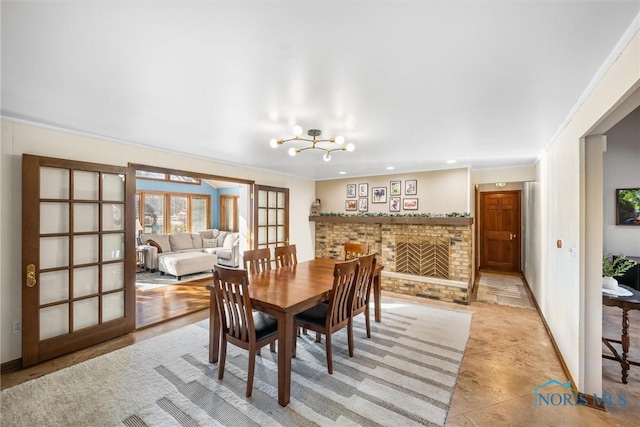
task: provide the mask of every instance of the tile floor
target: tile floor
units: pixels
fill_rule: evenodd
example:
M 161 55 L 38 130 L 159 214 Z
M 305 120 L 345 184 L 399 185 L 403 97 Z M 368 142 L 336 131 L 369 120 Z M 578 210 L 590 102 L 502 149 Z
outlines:
M 620 383 L 620 367 L 615 361 L 603 360 L 603 391 L 615 394 L 622 392 L 626 393 L 628 404 L 623 407 L 610 407 L 606 412 L 581 406 L 550 406 L 534 407 L 533 389 L 551 379 L 555 379 L 564 383 L 567 379 L 536 310 L 477 301 L 465 306 L 417 298 L 405 297 L 429 305 L 470 311 L 473 315 L 470 337 L 452 400 L 447 426 L 560 426 L 635 426 L 640 412 L 640 367 L 632 367 L 627 385 Z M 124 337 L 23 370 L 1 375 L 2 389 L 46 374 L 202 319 L 209 315 L 205 310 L 156 326 L 135 332 Z M 620 312 L 604 306 L 603 332 L 612 336 L 620 333 Z M 640 361 L 640 311 L 631 312 L 632 357 Z M 545 388 L 546 392 L 564 392 L 561 387 Z M 393 293 L 393 297 L 404 297 Z

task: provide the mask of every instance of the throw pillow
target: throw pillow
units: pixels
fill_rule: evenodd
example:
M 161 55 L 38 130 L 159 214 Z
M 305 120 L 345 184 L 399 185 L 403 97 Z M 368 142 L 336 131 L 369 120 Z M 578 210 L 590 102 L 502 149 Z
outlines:
M 228 233 L 224 241 L 223 246 L 226 249 L 231 249 L 236 241 L 239 237 L 239 235 L 235 233 Z
M 162 248 L 158 243 L 153 240 L 149 239 L 148 241 L 147 239 L 147 244 L 149 245 L 157 248 L 157 253 L 162 253 Z
M 200 234 L 196 233 L 192 233 L 191 235 L 193 246 L 193 248 L 199 249 L 203 247 L 203 238 Z
M 224 245 L 224 241 L 228 233 L 229 232 L 224 231 L 220 231 L 217 237 L 218 245 L 216 246 L 221 247 Z
M 203 247 L 206 248 L 214 248 L 218 247 L 217 243 L 217 239 L 203 239 Z

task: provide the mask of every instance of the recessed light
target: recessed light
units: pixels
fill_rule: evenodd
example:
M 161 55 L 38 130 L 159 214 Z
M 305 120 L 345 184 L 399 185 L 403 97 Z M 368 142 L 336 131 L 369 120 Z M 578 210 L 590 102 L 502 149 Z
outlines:
M 453 164 L 457 162 L 456 160 L 447 160 L 446 163 L 449 164 Z
M 396 167 L 392 166 L 389 166 L 385 168 L 388 170 L 392 170 Z
M 344 171 L 340 171 L 339 174 L 342 175 L 346 174 L 346 172 Z

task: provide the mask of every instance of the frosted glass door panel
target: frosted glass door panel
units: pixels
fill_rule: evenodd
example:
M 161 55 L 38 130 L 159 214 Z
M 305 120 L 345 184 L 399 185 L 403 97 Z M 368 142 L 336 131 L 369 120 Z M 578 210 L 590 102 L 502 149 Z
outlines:
M 103 235 L 103 252 L 102 261 L 108 261 L 112 260 L 121 259 L 124 257 L 124 246 L 125 238 L 123 233 Z
M 74 331 L 91 326 L 98 325 L 98 315 L 99 311 L 98 302 L 98 297 L 88 299 L 74 302 L 73 305 L 73 327 Z
M 124 264 L 122 261 L 121 263 L 107 264 L 103 265 L 102 270 L 103 273 L 102 278 L 102 291 L 105 292 L 112 290 L 124 288 Z
M 65 334 L 69 332 L 69 308 L 67 304 L 58 305 L 40 309 L 40 340 L 42 340 Z
M 40 199 L 69 199 L 69 170 L 65 169 L 45 167 L 41 167 L 40 170 Z
M 103 303 L 102 308 L 103 313 L 102 314 L 103 318 L 102 321 L 104 322 L 124 317 L 124 292 L 116 292 L 118 293 L 108 294 L 103 296 L 102 299 Z
M 269 209 L 268 212 L 268 220 L 269 224 L 276 224 L 277 217 L 277 213 L 276 209 Z
M 262 227 L 258 229 L 258 244 L 263 245 L 267 243 L 267 237 L 266 228 Z
M 74 173 L 74 199 L 81 200 L 98 200 L 99 196 L 99 172 L 79 171 L 75 170 Z
M 43 202 L 40 205 L 40 234 L 65 233 L 69 231 L 69 203 Z
M 271 207 L 275 207 L 277 202 L 276 200 L 277 198 L 277 193 L 272 191 L 268 192 L 268 206 Z
M 268 239 L 268 243 L 275 243 L 276 235 L 276 228 L 275 226 L 272 226 L 268 227 L 268 234 L 269 238 Z
M 124 175 L 122 175 L 103 173 L 103 200 L 118 201 L 125 201 L 125 194 Z
M 258 225 L 267 225 L 267 210 L 265 209 L 259 209 L 258 212 Z
M 74 254 L 74 265 L 89 264 L 98 262 L 98 235 L 89 235 L 87 236 L 74 236 L 74 246 L 73 250 Z
M 124 204 L 112 204 L 104 203 L 103 206 L 103 230 L 107 231 L 120 230 L 124 229 L 123 213 L 124 213 Z
M 40 239 L 40 269 L 46 269 L 60 267 L 65 267 L 69 265 L 69 239 L 66 237 L 44 237 Z
M 96 203 L 76 203 L 74 206 L 74 232 L 97 232 L 99 229 L 99 205 Z
M 277 224 L 284 224 L 285 222 L 285 211 L 281 209 L 280 208 L 277 212 Z
M 281 209 L 283 209 L 285 206 L 285 194 L 281 192 L 278 192 L 277 195 L 277 207 Z
M 97 265 L 92 267 L 74 269 L 74 286 L 73 293 L 75 298 L 98 293 L 99 288 L 98 283 L 98 269 Z
M 265 191 L 259 191 L 258 194 L 258 206 L 261 207 L 266 207 L 267 205 L 267 192 Z
M 60 270 L 62 271 L 46 272 L 41 273 L 39 279 L 39 290 L 40 304 L 42 305 L 65 300 L 68 300 L 69 296 L 69 274 L 68 270 Z
M 284 241 L 285 237 L 285 230 L 284 226 L 278 226 L 277 229 L 277 240 L 280 241 Z

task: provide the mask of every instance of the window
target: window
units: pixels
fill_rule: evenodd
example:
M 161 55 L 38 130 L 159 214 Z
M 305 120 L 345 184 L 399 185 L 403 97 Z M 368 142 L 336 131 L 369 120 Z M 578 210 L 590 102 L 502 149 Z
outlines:
M 140 170 L 136 170 L 136 177 L 140 179 L 158 180 L 174 182 L 188 184 L 194 184 L 198 185 L 202 182 L 199 178 L 195 178 L 190 176 L 186 176 L 169 174 Z
M 145 191 L 136 193 L 137 216 L 142 219 L 141 224 L 143 228 L 143 233 L 150 234 L 164 234 L 186 232 L 196 232 L 210 228 L 210 211 L 211 202 L 209 195 L 178 193 L 169 193 Z

